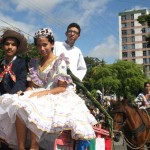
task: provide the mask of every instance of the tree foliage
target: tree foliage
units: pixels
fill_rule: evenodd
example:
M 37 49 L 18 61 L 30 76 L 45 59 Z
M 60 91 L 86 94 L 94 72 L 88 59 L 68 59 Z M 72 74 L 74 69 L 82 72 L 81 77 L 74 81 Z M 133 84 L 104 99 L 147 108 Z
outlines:
M 118 98 L 122 97 L 130 99 L 132 99 L 143 89 L 143 85 L 147 78 L 142 70 L 142 66 L 140 66 L 132 62 L 120 60 L 119 60 L 115 63 L 110 65 L 104 64 L 99 63 L 97 66 L 93 65 L 93 67 L 89 67 L 86 75 L 83 81 L 84 81 L 84 85 L 87 87 L 89 91 L 94 91 L 98 90 L 98 89 L 102 91 L 103 95 L 107 95 L 116 94 Z
M 116 74 L 117 79 L 120 81 L 119 87 L 116 91 L 116 93 L 118 97 L 131 98 L 135 96 L 139 91 L 139 90 L 143 89 L 143 83 L 145 82 L 146 78 L 146 77 L 143 72 L 141 67 L 133 62 L 126 61 L 120 60 L 117 61 L 117 62 L 112 65 L 112 69 Z
M 140 24 L 147 23 L 148 27 L 150 27 L 150 14 L 146 15 L 143 15 L 139 16 L 137 20 Z M 147 41 L 147 47 L 150 47 L 150 35 L 147 35 L 145 40 Z
M 150 14 L 147 15 L 142 15 L 138 17 L 137 21 L 141 24 L 145 23 L 146 21 L 148 25 L 150 28 Z

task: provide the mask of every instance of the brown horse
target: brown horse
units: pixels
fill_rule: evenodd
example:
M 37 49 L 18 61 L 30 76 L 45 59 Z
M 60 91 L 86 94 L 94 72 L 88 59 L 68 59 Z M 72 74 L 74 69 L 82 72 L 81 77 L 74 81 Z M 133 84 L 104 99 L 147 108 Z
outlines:
M 114 123 L 114 137 L 116 137 L 121 130 L 123 132 L 121 132 L 126 141 L 128 150 L 144 150 L 144 145 L 147 145 L 148 150 L 150 150 L 150 117 L 146 111 L 144 110 L 142 110 L 135 106 L 128 103 L 127 100 L 124 100 L 111 105 L 113 105 L 113 108 L 111 112 L 113 117 Z

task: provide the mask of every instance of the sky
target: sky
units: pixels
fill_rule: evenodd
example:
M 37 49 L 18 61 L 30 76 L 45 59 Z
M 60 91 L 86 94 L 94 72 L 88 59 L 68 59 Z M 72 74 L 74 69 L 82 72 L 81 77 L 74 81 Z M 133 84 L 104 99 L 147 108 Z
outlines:
M 0 29 L 7 27 L 17 29 L 21 31 L 28 38 L 28 42 L 32 43 L 34 34 L 38 29 L 42 28 L 47 27 L 51 28 L 54 34 L 56 41 L 65 41 L 66 39 L 65 33 L 67 27 L 70 23 L 74 22 L 78 23 L 81 27 L 81 34 L 79 38 L 76 43 L 76 46 L 80 48 L 85 58 L 86 57 L 95 57 L 101 60 L 103 59 L 107 64 L 111 64 L 115 62 L 119 59 L 119 33 L 118 26 L 119 28 L 118 19 L 118 13 L 130 10 L 146 9 L 150 9 L 150 0 L 0 0 Z

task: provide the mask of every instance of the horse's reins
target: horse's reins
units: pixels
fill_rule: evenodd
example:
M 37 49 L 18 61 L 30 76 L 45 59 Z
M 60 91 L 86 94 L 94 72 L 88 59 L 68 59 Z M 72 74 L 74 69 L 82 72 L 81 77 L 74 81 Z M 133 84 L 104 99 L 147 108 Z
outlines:
M 115 113 L 120 113 L 123 114 L 123 122 L 120 121 L 116 121 L 114 120 L 114 123 L 120 124 L 120 125 L 124 126 L 126 124 L 126 119 L 127 119 L 127 117 L 124 111 L 121 110 L 113 110 L 112 113 L 115 114 Z M 124 117 L 125 116 L 125 117 Z M 125 118 L 125 119 L 124 119 Z
M 147 127 L 144 122 L 142 118 L 140 112 L 139 114 L 139 110 L 136 109 L 136 113 L 137 111 L 142 121 L 142 123 L 138 128 L 131 130 L 132 134 L 135 135 L 139 133 L 140 132 L 145 131 L 143 130 L 147 129 Z

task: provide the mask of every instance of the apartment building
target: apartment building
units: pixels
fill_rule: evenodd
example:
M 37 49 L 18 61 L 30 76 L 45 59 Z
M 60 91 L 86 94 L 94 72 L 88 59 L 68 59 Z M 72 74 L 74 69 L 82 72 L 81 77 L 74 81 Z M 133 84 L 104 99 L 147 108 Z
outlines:
M 149 14 L 150 12 L 150 10 L 144 9 L 140 10 L 133 10 L 121 12 L 119 14 L 119 39 L 120 59 L 129 61 L 133 61 L 138 64 L 142 64 L 145 68 L 145 70 L 148 76 L 150 76 L 150 48 L 147 48 L 147 44 L 145 40 L 146 35 L 150 34 L 150 29 L 145 22 L 142 26 L 139 22 L 138 24 L 137 18 L 142 15 Z

